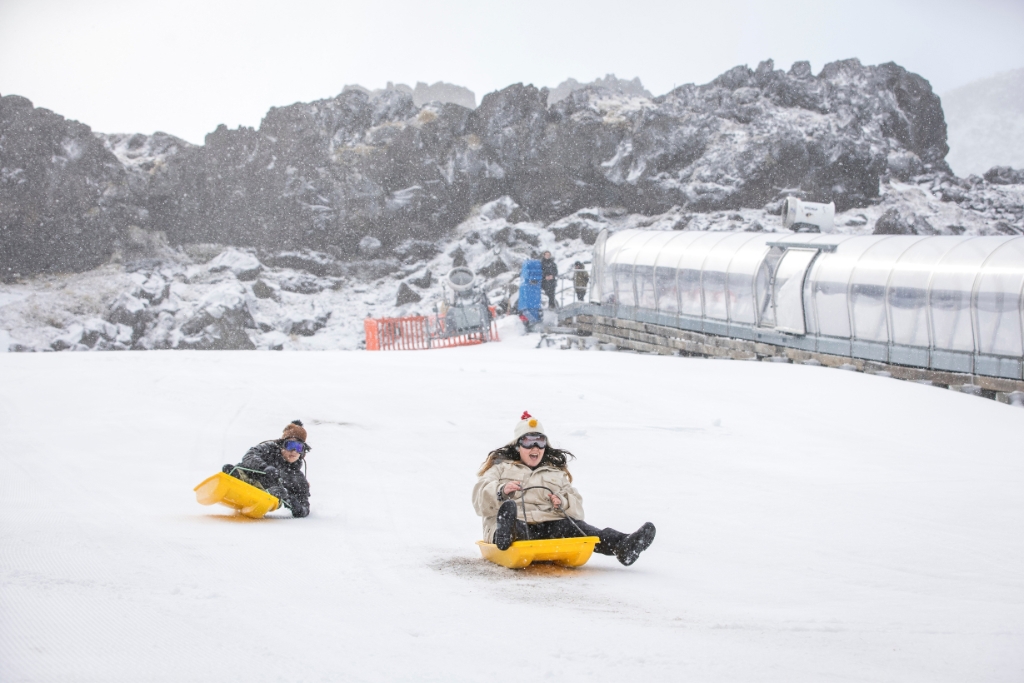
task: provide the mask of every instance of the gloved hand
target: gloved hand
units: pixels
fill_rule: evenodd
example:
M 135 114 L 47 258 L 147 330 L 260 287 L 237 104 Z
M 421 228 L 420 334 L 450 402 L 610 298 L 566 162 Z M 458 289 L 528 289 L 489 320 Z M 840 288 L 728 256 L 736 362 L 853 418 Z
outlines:
M 225 464 L 222 468 L 222 472 L 230 475 L 235 468 L 234 464 Z
M 279 499 L 282 505 L 288 507 L 288 497 L 286 489 L 282 486 L 278 485 L 276 486 L 272 486 L 267 489 L 267 493 Z
M 279 473 L 276 467 L 272 466 L 268 466 L 264 468 L 264 474 L 272 480 L 277 480 L 279 477 Z

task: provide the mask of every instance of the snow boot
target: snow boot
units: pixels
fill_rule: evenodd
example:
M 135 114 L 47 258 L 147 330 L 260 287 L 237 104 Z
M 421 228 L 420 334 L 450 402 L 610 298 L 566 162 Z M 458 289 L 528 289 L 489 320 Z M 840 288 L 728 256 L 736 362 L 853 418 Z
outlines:
M 622 565 L 627 566 L 632 565 L 637 559 L 640 553 L 647 549 L 653 541 L 656 531 L 655 527 L 652 523 L 647 522 L 639 529 L 621 540 L 616 546 L 615 551 L 615 555 Z
M 511 545 L 515 536 L 514 532 L 516 524 L 517 513 L 517 509 L 515 501 L 509 500 L 503 503 L 499 508 L 496 519 L 497 525 L 494 535 L 494 542 L 501 551 L 507 550 Z

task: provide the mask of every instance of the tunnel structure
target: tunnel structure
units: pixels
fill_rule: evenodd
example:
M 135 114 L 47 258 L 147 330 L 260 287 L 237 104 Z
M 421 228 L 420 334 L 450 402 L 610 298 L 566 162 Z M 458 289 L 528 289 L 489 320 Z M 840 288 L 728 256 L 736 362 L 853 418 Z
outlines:
M 601 234 L 594 246 L 590 301 L 569 307 L 562 316 L 640 329 L 678 330 L 875 363 L 1015 381 L 1020 386 L 1024 356 L 1024 236 L 908 236 L 625 230 Z

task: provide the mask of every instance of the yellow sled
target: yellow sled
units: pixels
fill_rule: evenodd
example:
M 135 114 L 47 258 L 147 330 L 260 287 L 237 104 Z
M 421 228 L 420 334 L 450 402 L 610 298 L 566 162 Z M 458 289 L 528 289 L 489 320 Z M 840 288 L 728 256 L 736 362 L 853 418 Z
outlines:
M 264 491 L 227 474 L 222 472 L 218 472 L 195 487 L 197 501 L 204 505 L 221 504 L 236 510 L 242 514 L 251 518 L 261 518 L 267 513 L 280 507 L 279 499 Z
M 601 541 L 598 536 L 572 538 L 514 541 L 508 550 L 502 551 L 495 544 L 477 540 L 483 558 L 507 568 L 525 568 L 535 561 L 547 561 L 568 567 L 578 567 L 584 565 L 591 556 L 595 545 Z

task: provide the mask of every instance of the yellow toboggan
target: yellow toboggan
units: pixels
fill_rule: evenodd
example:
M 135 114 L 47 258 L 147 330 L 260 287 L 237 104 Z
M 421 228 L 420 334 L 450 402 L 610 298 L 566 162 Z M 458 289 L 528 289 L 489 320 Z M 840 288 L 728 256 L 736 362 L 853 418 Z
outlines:
M 595 545 L 600 542 L 600 538 L 595 536 L 582 537 L 518 541 L 513 542 L 507 550 L 501 551 L 495 544 L 477 540 L 482 555 L 485 559 L 505 567 L 515 569 L 524 568 L 535 562 L 550 562 L 567 567 L 578 567 L 584 565 L 591 556 Z
M 263 490 L 242 481 L 223 472 L 218 472 L 195 487 L 196 498 L 199 503 L 205 505 L 220 504 L 233 509 L 248 517 L 257 519 L 280 507 L 279 499 Z

